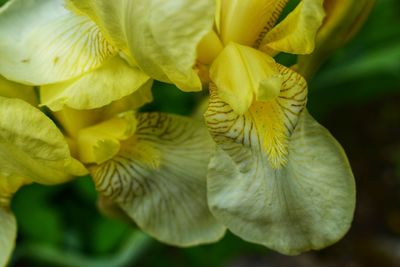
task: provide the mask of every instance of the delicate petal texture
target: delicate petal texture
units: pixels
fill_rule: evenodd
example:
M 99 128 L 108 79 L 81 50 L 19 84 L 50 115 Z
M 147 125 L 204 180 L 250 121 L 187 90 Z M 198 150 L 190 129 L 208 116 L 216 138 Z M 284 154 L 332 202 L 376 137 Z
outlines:
M 95 181 L 97 189 L 102 195 L 114 201 L 145 231 L 156 238 L 167 243 L 180 246 L 187 246 L 216 241 L 224 234 L 225 228 L 216 222 L 208 209 L 206 197 L 206 175 L 210 154 L 215 147 L 205 128 L 197 121 L 177 116 L 154 113 L 144 113 L 138 115 L 138 122 L 137 131 L 132 139 L 122 143 L 120 153 L 112 159 L 93 169 L 92 176 Z
M 230 42 L 235 42 L 244 45 L 253 46 L 256 40 L 273 16 L 274 12 L 277 8 L 277 6 L 283 6 L 287 3 L 280 4 L 281 0 L 221 0 L 220 21 L 219 29 L 222 40 L 224 44 L 228 44 Z
M 140 67 L 148 74 L 155 79 L 167 82 L 172 82 L 179 88 L 185 91 L 197 91 L 201 90 L 201 83 L 199 78 L 193 68 L 196 62 L 197 51 L 197 47 L 200 41 L 212 28 L 214 20 L 215 5 L 214 0 L 191 1 L 185 0 L 148 0 L 144 1 L 137 0 L 128 2 L 126 26 L 127 31 L 126 34 L 130 51 Z
M 262 133 L 257 130 L 256 123 L 249 117 L 240 119 L 236 124 L 244 125 L 242 133 L 234 138 L 232 130 L 214 136 L 220 147 L 210 162 L 208 177 L 208 199 L 211 210 L 218 220 L 222 222 L 235 234 L 248 241 L 262 244 L 281 253 L 292 255 L 313 249 L 320 249 L 334 243 L 344 235 L 349 228 L 352 220 L 355 204 L 355 190 L 354 179 L 346 157 L 341 147 L 325 128 L 318 124 L 307 112 L 303 110 L 289 143 L 289 150 L 287 164 L 279 169 L 271 168 L 268 158 L 261 148 L 262 138 Z M 220 120 L 214 115 L 215 128 L 219 125 L 224 128 L 229 123 L 221 116 Z M 210 106 L 215 108 L 216 103 Z
M 8 80 L 1 76 L 0 77 L 0 96 L 11 98 L 18 98 L 24 100 L 29 103 L 35 106 L 38 104 L 37 98 L 33 87 L 31 86 L 27 86 L 20 84 L 12 82 Z
M 245 113 L 252 103 L 254 93 L 257 99 L 266 101 L 274 98 L 278 96 L 282 85 L 282 81 L 273 58 L 255 49 L 233 43 L 229 43 L 215 60 L 210 70 L 210 78 L 216 85 L 218 89 L 218 94 L 220 98 L 229 104 L 236 113 L 241 114 Z
M 116 47 L 125 51 L 127 51 L 127 45 L 125 31 L 125 16 L 130 14 L 127 10 L 127 2 L 131 1 L 133 0 L 115 0 L 111 1 L 107 0 L 65 0 L 67 8 L 68 8 L 73 12 L 79 15 L 85 15 L 95 22 L 107 40 Z
M 149 78 L 149 77 L 136 67 L 131 67 L 122 59 L 118 55 L 107 62 L 101 67 L 78 78 L 62 83 L 48 85 L 41 88 L 41 104 L 47 106 L 54 111 L 60 111 L 65 105 L 71 108 L 78 109 L 93 109 L 101 107 L 128 95 L 140 88 Z
M 68 80 L 100 66 L 103 61 L 116 52 L 106 41 L 95 24 L 87 17 L 75 15 L 64 8 L 62 0 L 12 0 L 0 9 L 0 73 L 8 79 L 28 84 L 39 85 L 53 83 Z
M 322 23 L 324 17 L 324 13 L 322 0 L 302 0 L 294 10 L 282 21 L 270 31 L 266 35 L 260 46 L 261 50 L 268 51 L 272 49 L 278 51 L 296 54 L 308 54 L 313 52 L 316 33 Z
M 11 99 L 0 97 L 0 114 L 4 119 L 0 120 L 0 165 L 2 166 L 0 170 L 0 177 L 19 177 L 28 178 L 36 182 L 44 184 L 54 184 L 66 181 L 72 176 L 85 174 L 87 171 L 80 163 L 71 157 L 68 146 L 62 134 L 58 129 L 55 124 L 40 111 L 22 100 L 15 99 Z
M 10 257 L 15 245 L 16 235 L 17 229 L 16 220 L 14 216 L 8 208 L 0 207 L 0 226 L 1 224 L 0 231 L 0 266 L 6 266 L 7 263 Z

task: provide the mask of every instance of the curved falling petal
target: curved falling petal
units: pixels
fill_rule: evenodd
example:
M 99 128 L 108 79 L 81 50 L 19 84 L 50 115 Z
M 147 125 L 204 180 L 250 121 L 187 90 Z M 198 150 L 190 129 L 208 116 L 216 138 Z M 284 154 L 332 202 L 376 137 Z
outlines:
M 305 99 L 297 98 L 298 94 L 292 89 L 295 84 L 299 85 L 298 76 L 288 69 L 287 77 L 289 82 L 283 84 L 281 95 L 292 91 L 279 106 L 285 115 L 279 118 L 279 107 L 274 108 L 274 112 L 267 110 L 263 103 L 259 103 L 245 114 L 240 116 L 236 115 L 229 106 L 212 94 L 208 110 L 205 115 L 208 126 L 219 147 L 210 162 L 207 182 L 209 207 L 216 218 L 223 223 L 235 234 L 248 241 L 264 245 L 279 252 L 292 255 L 313 249 L 320 249 L 337 241 L 346 233 L 352 220 L 355 203 L 354 179 L 346 157 L 341 147 L 325 128 L 321 127 L 304 109 Z M 285 124 L 286 131 L 279 131 L 279 126 Z M 275 120 L 283 120 L 280 124 Z
M 0 120 L 0 164 L 2 167 L 0 170 L 0 177 L 17 177 L 28 178 L 35 182 L 45 184 L 55 184 L 64 182 L 68 180 L 73 176 L 83 175 L 87 173 L 86 169 L 78 161 L 71 157 L 68 146 L 62 134 L 53 122 L 40 111 L 24 101 L 17 99 L 11 99 L 0 97 L 0 113 L 6 119 Z
M 68 80 L 98 67 L 107 59 L 116 53 L 115 49 L 105 40 L 95 23 L 85 16 L 79 16 L 65 9 L 63 0 L 34 0 L 30 1 L 20 0 L 13 0 L 0 8 L 0 74 L 11 80 L 27 84 L 37 85 L 48 84 Z
M 110 199 L 119 205 L 143 230 L 161 241 L 178 246 L 187 246 L 216 241 L 224 235 L 225 228 L 217 222 L 208 210 L 206 195 L 206 179 L 207 167 L 214 145 L 205 128 L 197 121 L 177 116 L 157 113 L 138 114 L 138 121 L 137 130 L 133 138 L 121 143 L 121 151 L 110 160 L 92 169 L 92 173 L 97 189 L 101 195 Z

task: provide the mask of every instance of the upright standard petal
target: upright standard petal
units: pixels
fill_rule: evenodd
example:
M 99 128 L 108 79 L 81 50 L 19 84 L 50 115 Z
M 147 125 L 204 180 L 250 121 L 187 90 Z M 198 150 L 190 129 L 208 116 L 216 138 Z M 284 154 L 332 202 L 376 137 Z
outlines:
M 315 38 L 317 31 L 321 25 L 324 17 L 323 0 L 302 0 L 294 10 L 282 21 L 266 34 L 260 46 L 260 49 L 268 52 L 272 50 L 296 54 L 310 54 L 314 49 Z
M 223 42 L 227 44 L 230 42 L 235 42 L 243 45 L 252 46 L 260 35 L 269 24 L 269 21 L 279 15 L 274 12 L 285 5 L 287 1 L 277 0 L 221 0 L 220 3 L 219 32 Z
M 215 147 L 205 128 L 200 122 L 182 117 L 157 113 L 144 113 L 138 115 L 137 131 L 133 137 L 121 143 L 121 151 L 110 160 L 93 168 L 92 175 L 98 191 L 105 197 L 119 205 L 143 230 L 159 240 L 171 244 L 181 246 L 187 246 L 213 242 L 221 238 L 225 232 L 225 228 L 217 222 L 208 210 L 206 195 L 206 181 L 207 167 L 210 155 Z
M 95 23 L 85 16 L 79 16 L 65 9 L 63 0 L 12 0 L 0 9 L 0 74 L 11 80 L 34 85 L 48 84 L 68 80 L 98 67 L 108 58 L 116 53 L 115 49 L 105 40 Z
M 19 99 L 11 99 L 0 97 L 0 113 L 3 117 L 0 121 L 0 164 L 2 167 L 0 170 L 0 177 L 17 177 L 28 178 L 35 182 L 45 184 L 55 184 L 67 181 L 73 176 L 82 175 L 87 173 L 86 169 L 76 160 L 70 156 L 70 152 L 67 144 L 63 136 L 54 123 L 39 110 Z
M 349 228 L 352 220 L 355 204 L 355 190 L 354 179 L 346 157 L 342 149 L 329 132 L 312 119 L 304 109 L 288 139 L 287 150 L 284 164 L 274 167 L 270 155 L 263 145 L 271 127 L 264 124 L 272 122 L 267 120 L 262 121 L 263 116 L 275 116 L 267 113 L 257 116 L 255 112 L 241 116 L 233 115 L 226 104 L 212 97 L 206 116 L 208 125 L 219 148 L 210 161 L 207 184 L 209 205 L 214 216 L 235 234 L 248 241 L 264 245 L 281 253 L 292 255 L 313 249 L 321 249 L 339 240 Z M 288 116 L 293 112 L 287 110 Z M 292 104 L 287 107 L 296 108 Z
M 152 78 L 166 82 L 171 82 L 184 91 L 201 91 L 201 82 L 196 72 L 193 68 L 196 62 L 197 48 L 200 41 L 212 28 L 214 22 L 215 8 L 215 0 L 190 1 L 186 0 L 150 0 L 112 1 L 102 0 L 98 1 L 90 0 L 70 0 L 73 7 L 91 17 L 103 31 L 105 36 L 109 38 L 111 42 L 132 56 L 134 61 Z
M 99 108 L 133 93 L 146 83 L 150 78 L 138 68 L 129 66 L 125 61 L 118 56 L 116 56 L 103 64 L 105 65 L 80 77 L 63 83 L 58 83 L 45 86 L 42 86 L 40 91 L 41 95 L 41 104 L 47 106 L 54 111 L 60 111 L 65 105 L 71 108 L 78 109 L 92 109 Z
M 232 43 L 226 46 L 215 60 L 210 69 L 210 77 L 213 83 L 215 83 L 218 89 L 218 94 L 220 98 L 229 104 L 236 113 L 243 114 L 246 112 L 253 102 L 254 96 L 259 100 L 265 101 L 273 99 L 279 95 L 282 84 L 282 79 L 275 62 L 273 58 L 253 48 Z
M 137 0 L 135 1 L 128 1 L 126 25 L 127 30 L 126 34 L 129 48 L 138 65 L 148 74 L 155 79 L 167 82 L 172 82 L 179 88 L 185 91 L 197 91 L 201 90 L 201 83 L 197 74 L 193 68 L 196 62 L 197 51 L 197 47 L 200 41 L 212 28 L 214 22 L 215 0 L 190 1 L 186 0 Z

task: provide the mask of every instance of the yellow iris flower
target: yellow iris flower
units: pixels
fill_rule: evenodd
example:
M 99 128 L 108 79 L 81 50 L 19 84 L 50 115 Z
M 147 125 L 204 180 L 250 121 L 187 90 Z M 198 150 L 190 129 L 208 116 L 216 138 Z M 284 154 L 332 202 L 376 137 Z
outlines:
M 0 161 L 2 168 L 0 175 L 0 220 L 2 228 L 0 232 L 0 266 L 4 265 L 13 247 L 16 232 L 15 219 L 9 209 L 9 201 L 15 191 L 24 184 L 34 182 L 47 185 L 61 183 L 90 172 L 102 199 L 121 209 L 142 229 L 154 237 L 166 243 L 182 246 L 213 242 L 221 238 L 225 232 L 225 227 L 216 221 L 208 209 L 206 198 L 206 175 L 209 158 L 215 146 L 204 125 L 193 119 L 159 113 L 146 113 L 136 114 L 135 110 L 151 99 L 151 79 L 141 69 L 158 79 L 177 83 L 186 91 L 201 90 L 201 83 L 187 56 L 196 57 L 196 45 L 212 25 L 214 1 L 200 1 L 192 5 L 187 1 L 108 1 L 12 0 L 0 8 L 0 74 L 7 78 L 0 77 L 0 113 L 4 119 L 0 123 Z M 46 106 L 50 108 L 54 124 L 37 106 Z M 168 34 L 159 40 L 160 35 L 152 36 L 155 32 Z M 191 29 L 187 28 L 187 20 L 194 21 Z M 34 91 L 32 85 L 40 86 L 38 92 Z M 184 14 L 181 19 L 176 19 L 177 14 Z M 11 80 L 28 85 L 14 84 Z M 182 56 L 182 51 L 190 51 Z M 154 67 L 155 60 L 159 67 Z
M 333 137 L 309 115 L 305 108 L 307 97 L 307 84 L 303 77 L 292 70 L 276 63 L 273 57 L 280 52 L 306 54 L 313 52 L 315 36 L 324 18 L 323 0 L 303 0 L 284 18 L 276 24 L 288 0 L 253 0 L 249 1 L 219 0 L 213 30 L 203 38 L 198 47 L 198 67 L 202 72 L 201 77 L 210 80 L 210 102 L 204 118 L 218 147 L 210 162 L 207 181 L 209 206 L 214 216 L 235 234 L 248 241 L 261 244 L 285 254 L 294 254 L 313 249 L 319 249 L 334 243 L 344 235 L 350 226 L 355 205 L 355 188 L 353 175 L 343 150 Z
M 140 228 L 161 241 L 180 246 L 185 246 L 216 241 L 223 236 L 226 227 L 245 240 L 262 244 L 285 254 L 296 254 L 306 250 L 322 248 L 338 240 L 349 228 L 354 208 L 354 180 L 344 152 L 328 131 L 318 124 L 306 111 L 307 83 L 298 73 L 275 62 L 273 57 L 279 52 L 306 54 L 313 52 L 315 36 L 324 16 L 322 0 L 302 0 L 288 16 L 276 24 L 287 0 L 203 0 L 199 1 L 177 0 L 66 0 L 12 0 L 0 9 L 0 74 L 10 80 L 39 87 L 40 103 L 36 103 L 32 88 L 14 84 L 2 79 L 7 86 L 0 85 L 0 113 L 8 118 L 0 122 L 0 163 L 5 167 L 0 173 L 0 218 L 7 226 L 0 230 L 0 245 L 5 248 L 0 256 L 0 265 L 5 262 L 12 248 L 12 241 L 15 237 L 15 220 L 7 208 L 10 197 L 23 184 L 33 182 L 48 184 L 64 182 L 73 177 L 90 172 L 102 199 L 125 212 Z M 160 113 L 136 113 L 136 109 L 151 99 L 150 87 L 152 79 L 173 83 L 185 92 L 202 90 L 202 82 L 210 82 L 210 102 L 205 117 L 212 140 L 206 128 L 196 120 Z M 60 128 L 37 108 L 37 104 L 48 106 Z

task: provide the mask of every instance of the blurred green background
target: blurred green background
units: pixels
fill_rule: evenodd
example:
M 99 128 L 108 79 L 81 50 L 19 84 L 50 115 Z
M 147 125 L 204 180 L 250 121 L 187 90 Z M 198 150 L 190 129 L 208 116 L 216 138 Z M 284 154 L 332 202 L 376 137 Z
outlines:
M 311 82 L 308 107 L 312 115 L 328 128 L 343 146 L 346 151 L 354 171 L 358 189 L 356 214 L 352 228 L 342 241 L 326 249 L 293 257 L 280 255 L 263 247 L 245 242 L 229 233 L 219 243 L 183 249 L 168 246 L 151 239 L 133 227 L 100 215 L 96 207 L 96 193 L 90 178 L 84 177 L 65 185 L 50 187 L 35 185 L 28 186 L 19 191 L 13 200 L 12 207 L 17 217 L 19 230 L 18 243 L 10 266 L 44 267 L 49 266 L 81 267 L 102 266 L 112 267 L 135 266 L 192 266 L 197 267 L 294 266 L 352 266 L 400 266 L 400 0 L 378 0 L 371 15 L 359 34 L 348 44 L 334 53 Z M 156 110 L 187 115 L 195 112 L 196 104 L 202 97 L 201 93 L 184 94 L 170 85 L 156 83 L 154 87 L 155 101 L 143 109 Z M 0 0 L 0 4 L 7 1 Z

